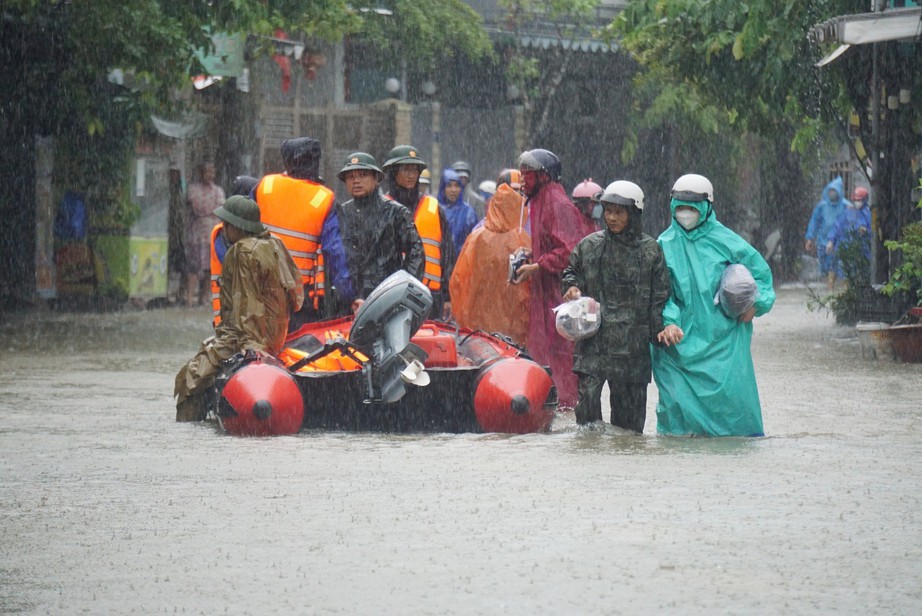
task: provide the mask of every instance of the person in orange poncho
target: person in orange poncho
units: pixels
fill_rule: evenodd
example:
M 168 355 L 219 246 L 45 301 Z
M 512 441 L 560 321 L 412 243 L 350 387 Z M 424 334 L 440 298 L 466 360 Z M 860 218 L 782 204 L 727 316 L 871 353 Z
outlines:
M 513 284 L 508 280 L 509 257 L 518 247 L 530 245 L 531 241 L 522 226 L 527 217 L 523 197 L 508 184 L 501 184 L 492 199 L 483 226 L 476 229 L 469 235 L 457 259 L 450 283 L 453 313 L 458 324 L 466 328 L 506 334 L 518 343 L 525 344 L 529 321 L 529 283 Z

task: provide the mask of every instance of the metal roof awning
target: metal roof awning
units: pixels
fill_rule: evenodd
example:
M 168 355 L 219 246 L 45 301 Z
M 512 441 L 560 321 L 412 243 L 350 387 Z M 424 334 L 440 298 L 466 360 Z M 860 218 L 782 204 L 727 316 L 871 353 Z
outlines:
M 824 66 L 838 57 L 852 45 L 857 45 L 907 39 L 919 39 L 922 34 L 922 6 L 913 8 L 896 9 L 880 12 L 855 14 L 835 17 L 814 26 L 808 34 L 808 38 L 815 43 L 839 42 L 840 46 L 817 63 L 816 66 Z

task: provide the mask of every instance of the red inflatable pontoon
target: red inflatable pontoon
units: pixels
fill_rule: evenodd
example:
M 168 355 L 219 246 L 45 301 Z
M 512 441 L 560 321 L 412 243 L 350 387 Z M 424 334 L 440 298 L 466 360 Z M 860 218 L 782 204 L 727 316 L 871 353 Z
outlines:
M 427 289 L 404 272 L 398 272 L 378 287 L 354 317 L 308 324 L 288 336 L 285 349 L 276 357 L 249 351 L 229 362 L 218 380 L 216 413 L 222 426 L 229 434 L 254 436 L 292 434 L 304 429 L 399 432 L 488 432 L 525 433 L 547 431 L 557 411 L 557 394 L 548 370 L 531 360 L 525 351 L 501 335 L 455 328 L 447 324 L 423 320 L 432 302 Z

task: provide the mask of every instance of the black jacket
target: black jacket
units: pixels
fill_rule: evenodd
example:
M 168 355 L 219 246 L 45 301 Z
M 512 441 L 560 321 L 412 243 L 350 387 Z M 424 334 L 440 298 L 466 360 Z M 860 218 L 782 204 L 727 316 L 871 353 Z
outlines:
M 405 207 L 375 191 L 372 195 L 349 201 L 336 207 L 349 273 L 352 280 L 356 298 L 364 298 L 389 275 L 401 269 L 418 278 L 422 277 L 424 262 L 423 246 L 410 213 Z

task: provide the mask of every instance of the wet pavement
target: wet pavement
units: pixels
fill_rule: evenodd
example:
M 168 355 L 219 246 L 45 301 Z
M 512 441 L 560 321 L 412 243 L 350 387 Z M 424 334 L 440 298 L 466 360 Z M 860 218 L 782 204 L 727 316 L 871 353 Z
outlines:
M 805 288 L 781 289 L 774 311 L 756 320 L 753 350 L 761 390 L 766 439 L 656 437 L 653 385 L 645 434 L 637 437 L 609 430 L 577 430 L 571 413 L 557 418 L 549 435 L 398 435 L 319 433 L 267 439 L 242 439 L 221 435 L 212 424 L 175 424 L 172 396 L 173 375 L 208 333 L 208 309 L 171 309 L 103 314 L 6 314 L 0 327 L 0 529 L 0 613 L 90 614 L 636 614 L 777 613 L 916 614 L 922 607 L 922 365 L 862 358 L 854 328 L 837 327 L 829 314 L 808 311 Z

